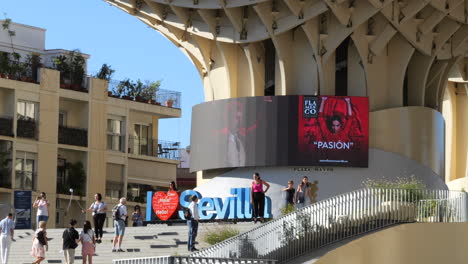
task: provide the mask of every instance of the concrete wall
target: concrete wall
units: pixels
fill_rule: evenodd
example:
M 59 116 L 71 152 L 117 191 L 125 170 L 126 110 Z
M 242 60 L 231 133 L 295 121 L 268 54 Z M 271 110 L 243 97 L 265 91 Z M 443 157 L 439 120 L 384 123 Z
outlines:
M 429 189 L 448 189 L 442 178 L 430 169 L 413 160 L 397 154 L 376 149 L 370 149 L 369 154 L 369 168 L 310 167 L 273 167 L 241 168 L 222 173 L 223 172 L 215 172 L 211 177 L 206 172 L 203 179 L 209 179 L 202 183 L 198 182 L 196 190 L 200 192 L 203 196 L 212 197 L 226 197 L 231 196 L 229 192 L 231 188 L 249 188 L 251 185 L 253 172 L 259 172 L 262 178 L 269 183 L 271 187 L 267 194 L 272 200 L 272 211 L 275 218 L 280 216 L 280 210 L 284 205 L 282 188 L 287 187 L 287 181 L 291 179 L 295 184 L 295 188 L 299 184 L 303 176 L 308 176 L 309 182 L 318 181 L 318 185 L 317 200 L 322 200 L 343 193 L 358 189 L 363 188 L 362 183 L 368 179 L 382 179 L 395 180 L 399 177 L 409 177 L 413 175 L 426 184 Z
M 362 238 L 358 239 L 330 252 L 316 262 L 316 264 L 393 264 L 397 263 L 402 264 L 438 264 L 443 263 L 458 264 L 465 263 L 468 258 L 468 252 L 465 248 L 468 242 L 468 223 L 425 223 L 423 224 L 409 224 L 401 225 L 368 235 Z

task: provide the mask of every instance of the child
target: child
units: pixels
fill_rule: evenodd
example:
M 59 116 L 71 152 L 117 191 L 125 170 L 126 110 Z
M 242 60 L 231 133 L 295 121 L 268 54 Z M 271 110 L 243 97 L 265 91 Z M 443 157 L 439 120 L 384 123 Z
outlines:
M 47 235 L 46 230 L 46 222 L 44 221 L 40 221 L 38 225 L 40 227 L 36 230 L 34 238 L 33 236 L 33 242 L 32 246 L 31 253 L 32 256 L 37 258 L 35 262 L 32 263 L 34 264 L 38 264 L 45 260 L 45 253 L 48 249 Z
M 94 233 L 91 227 L 91 225 L 90 221 L 85 221 L 84 224 L 83 229 L 80 233 L 80 241 L 82 244 L 82 248 L 83 264 L 86 264 L 88 258 L 89 264 L 92 264 L 92 256 L 94 255 L 95 251 L 95 246 L 96 242 L 94 237 Z

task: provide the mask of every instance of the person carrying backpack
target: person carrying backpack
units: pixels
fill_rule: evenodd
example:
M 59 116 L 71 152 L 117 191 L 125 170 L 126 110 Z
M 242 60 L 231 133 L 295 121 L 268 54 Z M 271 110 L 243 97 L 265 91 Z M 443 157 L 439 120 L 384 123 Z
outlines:
M 115 206 L 112 210 L 112 213 L 114 221 L 115 236 L 113 241 L 113 245 L 112 252 L 124 252 L 124 251 L 121 247 L 122 242 L 125 231 L 125 221 L 127 217 L 126 198 L 121 198 L 119 204 Z
M 62 236 L 63 246 L 62 248 L 66 264 L 72 264 L 74 263 L 75 255 L 75 249 L 76 249 L 78 245 L 77 243 L 79 239 L 79 235 L 75 228 L 77 221 L 73 219 L 71 219 L 69 224 L 69 228 L 65 229 Z

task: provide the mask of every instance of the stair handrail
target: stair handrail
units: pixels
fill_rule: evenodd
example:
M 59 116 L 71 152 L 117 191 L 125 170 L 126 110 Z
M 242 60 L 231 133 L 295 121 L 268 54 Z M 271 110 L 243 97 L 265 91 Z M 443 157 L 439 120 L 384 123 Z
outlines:
M 382 188 L 364 188 L 328 198 L 270 221 L 251 230 L 228 239 L 212 246 L 191 254 L 192 257 L 210 257 L 270 259 L 277 259 L 280 263 L 304 254 L 308 252 L 351 237 L 378 230 L 396 224 L 415 222 L 467 222 L 467 194 L 463 192 L 444 190 Z

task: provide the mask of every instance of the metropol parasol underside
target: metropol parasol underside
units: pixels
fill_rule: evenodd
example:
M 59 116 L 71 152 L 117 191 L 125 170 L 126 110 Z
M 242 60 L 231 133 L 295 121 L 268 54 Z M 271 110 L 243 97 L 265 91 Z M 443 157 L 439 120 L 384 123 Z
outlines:
M 465 55 L 468 48 L 468 1 L 462 0 L 274 0 L 105 0 L 111 4 L 134 16 L 159 32 L 176 45 L 188 56 L 197 69 L 203 82 L 206 102 L 243 97 L 295 95 L 368 97 L 368 110 L 369 162 L 366 168 L 333 167 L 333 169 L 302 166 L 239 166 L 235 169 L 205 168 L 198 169 L 198 185 L 211 178 L 221 185 L 233 185 L 233 179 L 244 180 L 248 187 L 251 172 L 258 171 L 278 189 L 291 177 L 298 182 L 303 174 L 318 181 L 320 199 L 361 186 L 363 179 L 375 177 L 398 177 L 414 175 L 431 187 L 459 189 L 465 187 L 468 141 L 464 135 L 468 132 L 468 123 L 463 120 L 468 111 L 467 88 L 466 83 L 468 71 Z M 192 144 L 199 139 L 192 136 Z

